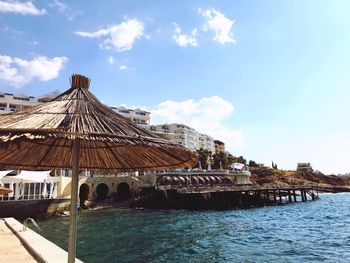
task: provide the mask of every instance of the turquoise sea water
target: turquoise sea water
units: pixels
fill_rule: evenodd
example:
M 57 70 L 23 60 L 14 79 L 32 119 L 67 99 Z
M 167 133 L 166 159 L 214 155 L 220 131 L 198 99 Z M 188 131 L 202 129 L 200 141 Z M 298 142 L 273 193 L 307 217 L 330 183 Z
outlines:
M 259 208 L 246 210 L 202 211 L 168 210 L 161 211 L 124 209 L 110 209 L 94 211 L 84 211 L 79 215 L 77 253 L 79 258 L 86 262 L 217 262 L 350 262 L 350 194 L 325 194 L 319 201 L 281 206 Z M 40 222 L 47 238 L 65 249 L 67 249 L 68 217 L 61 217 Z

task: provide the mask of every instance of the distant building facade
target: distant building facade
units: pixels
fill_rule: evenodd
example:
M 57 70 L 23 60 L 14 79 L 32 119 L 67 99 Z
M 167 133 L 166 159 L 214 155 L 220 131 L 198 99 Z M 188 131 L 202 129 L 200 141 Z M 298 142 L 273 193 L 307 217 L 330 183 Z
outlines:
M 36 105 L 50 101 L 60 93 L 58 91 L 54 91 L 49 94 L 37 97 L 31 96 L 21 93 L 11 94 L 13 93 L 6 93 L 0 92 L 0 114 L 4 114 L 18 111 L 27 109 Z
M 121 106 L 114 106 L 113 105 L 112 110 L 119 114 L 128 119 L 135 124 L 140 127 L 149 130 L 150 128 L 150 112 L 145 111 L 138 108 L 136 109 L 132 109 Z
M 18 111 L 27 109 L 31 107 L 39 104 L 48 102 L 58 95 L 56 91 L 50 95 L 46 95 L 38 97 L 31 96 L 21 93 L 14 94 L 8 93 L 4 93 L 0 92 L 0 114 L 4 114 Z M 125 117 L 138 126 L 149 130 L 150 126 L 150 112 L 145 111 L 140 109 L 131 109 L 121 106 L 117 107 L 111 107 L 114 111 L 121 115 Z
M 297 171 L 313 171 L 312 167 L 310 163 L 298 163 L 297 166 Z
M 0 91 L 0 114 L 4 114 L 26 109 L 36 105 L 40 103 L 37 97 L 29 96 L 26 95 L 21 93 L 14 94 L 8 93 L 1 93 Z
M 214 140 L 215 152 L 215 154 L 217 154 L 225 152 L 225 143 L 219 140 Z
M 186 147 L 194 151 L 201 148 L 206 149 L 214 153 L 221 152 L 225 152 L 225 144 L 218 140 L 214 141 L 214 138 L 208 135 L 200 133 L 191 127 L 183 124 L 174 123 L 170 124 L 156 125 L 150 126 L 150 112 L 138 108 L 134 109 L 127 108 L 123 106 L 110 107 L 112 110 L 128 119 L 139 127 L 152 131 L 163 137 Z M 57 91 L 50 95 L 35 97 L 26 95 L 21 93 L 13 94 L 0 92 L 0 114 L 9 113 L 27 109 L 38 104 L 45 103 L 49 101 L 58 95 Z
M 163 137 L 186 147 L 194 151 L 201 148 L 209 150 L 213 153 L 215 152 L 214 140 L 211 136 L 204 134 L 200 133 L 193 128 L 183 124 L 173 123 L 172 124 L 152 125 L 150 128 L 150 130 Z

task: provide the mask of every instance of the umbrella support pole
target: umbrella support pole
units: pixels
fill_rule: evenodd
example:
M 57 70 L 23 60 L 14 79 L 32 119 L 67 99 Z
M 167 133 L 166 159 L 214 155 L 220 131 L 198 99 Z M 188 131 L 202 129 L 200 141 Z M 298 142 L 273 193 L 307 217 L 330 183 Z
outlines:
M 80 139 L 75 139 L 73 143 L 72 157 L 73 161 L 72 168 L 72 174 L 71 193 L 71 197 L 70 220 L 69 232 L 68 255 L 68 263 L 74 263 L 76 256 L 76 250 L 77 228 L 77 213 L 78 191 L 79 171 L 80 149 Z

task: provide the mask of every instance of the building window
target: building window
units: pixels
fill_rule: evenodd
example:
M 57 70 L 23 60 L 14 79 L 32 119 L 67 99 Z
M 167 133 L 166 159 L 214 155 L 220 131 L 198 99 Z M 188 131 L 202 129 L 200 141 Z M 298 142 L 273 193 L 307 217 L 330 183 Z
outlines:
M 15 96 L 12 98 L 16 100 L 29 101 L 29 98 L 15 97 Z

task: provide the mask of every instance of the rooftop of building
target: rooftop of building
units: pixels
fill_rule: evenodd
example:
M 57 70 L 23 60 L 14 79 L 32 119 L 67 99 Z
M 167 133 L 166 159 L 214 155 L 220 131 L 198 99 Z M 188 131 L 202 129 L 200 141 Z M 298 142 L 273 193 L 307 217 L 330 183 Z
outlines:
M 124 110 L 132 112 L 142 112 L 150 114 L 150 112 L 139 108 L 133 109 L 128 107 L 122 106 L 111 106 L 112 109 L 119 110 Z

